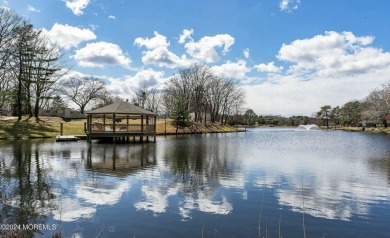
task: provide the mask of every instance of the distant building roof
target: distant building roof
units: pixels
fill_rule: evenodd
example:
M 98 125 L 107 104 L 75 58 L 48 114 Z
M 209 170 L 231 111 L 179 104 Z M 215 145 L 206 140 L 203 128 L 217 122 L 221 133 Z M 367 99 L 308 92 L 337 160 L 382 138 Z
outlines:
M 153 112 L 144 109 L 140 107 L 134 105 L 127 102 L 118 102 L 90 111 L 85 113 L 88 114 L 124 114 L 139 115 L 143 115 L 156 116 L 157 114 Z

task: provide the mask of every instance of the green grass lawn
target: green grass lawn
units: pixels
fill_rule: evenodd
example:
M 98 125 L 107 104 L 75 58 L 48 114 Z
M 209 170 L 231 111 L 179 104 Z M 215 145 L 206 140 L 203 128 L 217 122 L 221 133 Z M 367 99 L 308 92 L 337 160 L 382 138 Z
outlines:
M 3 138 L 8 138 L 35 137 L 52 137 L 56 135 L 57 131 L 55 127 L 46 125 L 42 125 L 37 123 L 29 123 L 21 121 L 22 122 L 8 122 L 4 123 L 4 122 L 0 124 L 0 137 Z
M 26 137 L 31 138 L 35 138 L 54 137 L 60 134 L 60 123 L 63 122 L 64 130 L 63 129 L 64 135 L 80 135 L 84 134 L 84 120 L 75 121 L 69 122 L 64 122 L 60 118 L 42 117 L 39 123 L 35 121 L 35 118 L 32 118 L 28 121 L 26 121 L 26 117 L 23 117 L 21 121 L 18 122 L 15 118 L 0 119 L 0 138 L 6 139 L 13 138 L 22 138 Z

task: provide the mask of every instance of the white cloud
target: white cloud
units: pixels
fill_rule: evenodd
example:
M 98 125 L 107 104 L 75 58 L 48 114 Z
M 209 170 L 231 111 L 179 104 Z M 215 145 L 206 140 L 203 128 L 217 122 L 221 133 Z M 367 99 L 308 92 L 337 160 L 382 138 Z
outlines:
M 291 12 L 293 10 L 297 10 L 300 3 L 300 0 L 281 0 L 279 4 L 279 7 L 281 11 L 287 12 Z
M 151 88 L 159 89 L 162 87 L 166 80 L 164 77 L 164 71 L 155 71 L 152 69 L 144 69 L 139 71 L 133 76 L 126 76 L 123 78 L 112 78 L 106 79 L 110 82 L 106 86 L 109 91 L 115 95 L 121 97 L 125 99 L 131 99 L 131 97 L 137 89 L 141 88 L 145 86 Z
M 114 20 L 116 19 L 116 17 L 112 15 L 111 15 L 107 18 Z
M 82 29 L 77 27 L 55 23 L 50 30 L 46 30 L 44 27 L 42 30 L 43 33 L 49 36 L 50 39 L 54 41 L 61 47 L 67 50 L 71 48 L 72 47 L 76 47 L 82 42 L 96 39 L 96 36 L 93 31 L 92 31 L 88 29 Z
M 254 65 L 254 68 L 258 70 L 259 72 L 276 73 L 282 70 L 284 68 L 281 66 L 279 67 L 275 66 L 274 62 L 270 62 L 266 64 L 261 63 L 263 64 Z
M 155 65 L 161 67 L 174 68 L 184 66 L 189 66 L 191 63 L 184 54 L 181 58 L 167 49 L 170 44 L 165 36 L 162 35 L 155 31 L 154 33 L 154 37 L 150 38 L 143 38 L 139 37 L 135 39 L 134 44 L 140 47 L 144 46 L 149 50 L 143 51 L 142 62 L 146 65 Z
M 188 39 L 192 41 L 193 40 L 191 36 L 194 32 L 194 30 L 193 29 L 187 30 L 189 29 L 184 29 L 181 35 L 180 36 L 178 43 L 182 43 L 180 44 L 186 43 L 184 42 Z
M 71 9 L 74 14 L 78 16 L 83 15 L 83 10 L 87 7 L 90 2 L 90 0 L 73 0 L 71 1 L 65 1 L 67 7 Z
M 31 5 L 28 5 L 27 8 L 28 11 L 38 13 L 41 11 L 38 9 L 37 9 Z
M 192 62 L 186 58 L 184 54 L 181 58 L 176 55 L 168 50 L 166 47 L 160 47 L 149 51 L 143 52 L 142 62 L 146 65 L 151 64 L 151 65 L 155 65 L 161 67 L 174 68 L 184 66 L 189 66 Z
M 318 35 L 309 39 L 297 40 L 288 45 L 284 44 L 281 48 L 277 57 L 281 60 L 293 63 L 290 69 L 293 72 L 297 72 L 301 73 L 307 71 L 311 72 L 314 71 L 320 75 L 333 75 L 342 73 L 345 74 L 358 74 L 374 70 L 388 67 L 390 64 L 390 54 L 379 49 L 367 46 L 372 43 L 374 38 L 370 36 L 357 37 L 350 32 L 345 32 L 339 33 L 331 31 L 322 35 Z
M 244 57 L 247 59 L 250 57 L 250 50 L 247 48 L 243 50 Z
M 250 72 L 251 70 L 246 65 L 246 61 L 244 60 L 238 60 L 237 62 L 233 62 L 229 61 L 226 63 L 219 66 L 212 66 L 211 69 L 213 72 L 219 76 L 227 78 L 242 79 L 246 78 L 246 73 Z
M 134 44 L 138 46 L 139 47 L 145 46 L 148 50 L 152 50 L 158 48 L 165 47 L 165 48 L 169 46 L 170 44 L 167 40 L 167 38 L 156 31 L 154 33 L 154 37 L 150 38 L 143 38 L 139 37 L 135 39 Z
M 325 32 L 325 34 L 302 40 L 296 40 L 289 44 L 283 44 L 277 56 L 278 59 L 290 64 L 289 68 L 284 75 L 278 74 L 272 63 L 256 65 L 253 67 L 259 70 L 275 71 L 266 78 L 260 79 L 258 85 L 244 85 L 247 94 L 248 107 L 252 108 L 257 114 L 272 114 L 293 115 L 299 114 L 310 115 L 324 105 L 341 106 L 345 103 L 352 100 L 360 100 L 366 97 L 370 90 L 388 81 L 390 73 L 390 53 L 369 45 L 375 40 L 372 36 L 356 36 L 350 32 Z
M 118 45 L 112 43 L 102 42 L 98 42 L 96 43 L 89 43 L 83 48 L 76 51 L 75 55 L 71 56 L 75 59 L 79 61 L 78 64 L 84 67 L 103 67 L 109 65 L 120 65 L 124 67 L 128 67 L 131 62 L 130 58 L 124 54 Z
M 220 59 L 219 54 L 216 49 L 218 48 L 222 48 L 222 55 L 226 54 L 230 49 L 230 48 L 234 43 L 235 39 L 231 36 L 227 34 L 220 34 L 213 36 L 206 36 L 202 38 L 197 42 L 191 41 L 186 43 L 184 46 L 186 49 L 188 54 L 195 59 L 203 61 L 207 63 L 215 63 Z
M 263 82 L 257 85 L 244 85 L 243 87 L 246 92 L 248 107 L 252 108 L 257 114 L 296 115 L 298 114 L 310 116 L 314 112 L 318 111 L 321 106 L 329 104 L 333 107 L 340 106 L 349 101 L 363 99 L 369 92 L 369 90 L 386 82 L 390 73 L 390 67 L 373 72 L 362 73 L 358 75 L 332 75 L 327 77 L 316 75 L 285 75 L 275 74 L 269 77 Z

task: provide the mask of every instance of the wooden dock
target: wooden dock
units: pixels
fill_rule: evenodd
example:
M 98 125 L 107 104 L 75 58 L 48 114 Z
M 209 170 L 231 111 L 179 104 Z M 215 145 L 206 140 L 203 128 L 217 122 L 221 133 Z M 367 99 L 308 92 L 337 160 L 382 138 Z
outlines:
M 56 141 L 59 142 L 74 141 L 78 141 L 79 139 L 78 137 L 74 136 L 56 136 Z

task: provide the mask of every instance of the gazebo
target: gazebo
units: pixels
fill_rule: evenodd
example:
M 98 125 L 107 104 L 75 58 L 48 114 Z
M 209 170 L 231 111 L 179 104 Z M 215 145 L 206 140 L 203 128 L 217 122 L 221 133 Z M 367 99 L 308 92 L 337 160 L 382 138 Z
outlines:
M 130 141 L 131 136 L 134 142 L 136 141 L 136 137 L 139 137 L 139 141 L 142 142 L 145 136 L 148 143 L 151 135 L 156 141 L 156 120 L 157 114 L 127 102 L 118 102 L 87 112 L 87 121 L 84 127 L 88 142 L 94 139 L 117 141 Z

